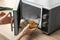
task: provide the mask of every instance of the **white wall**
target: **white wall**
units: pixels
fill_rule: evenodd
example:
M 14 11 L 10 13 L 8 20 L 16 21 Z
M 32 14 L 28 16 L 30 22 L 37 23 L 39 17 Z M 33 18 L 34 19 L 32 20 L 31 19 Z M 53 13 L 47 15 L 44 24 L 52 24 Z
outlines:
M 16 10 L 18 6 L 19 0 L 0 0 L 0 6 L 7 7 L 14 8 L 12 9 Z
M 0 0 L 0 6 L 4 5 L 5 7 L 5 0 Z
M 46 8 L 52 8 L 59 5 L 60 5 L 60 0 L 22 0 L 25 1 L 30 1 L 27 3 L 32 2 L 31 5 L 33 3 L 37 4 L 42 5 Z M 9 7 L 13 8 L 15 11 L 18 7 L 18 4 L 20 0 L 0 0 L 0 6 Z M 57 4 L 58 5 L 56 5 L 56 4 Z

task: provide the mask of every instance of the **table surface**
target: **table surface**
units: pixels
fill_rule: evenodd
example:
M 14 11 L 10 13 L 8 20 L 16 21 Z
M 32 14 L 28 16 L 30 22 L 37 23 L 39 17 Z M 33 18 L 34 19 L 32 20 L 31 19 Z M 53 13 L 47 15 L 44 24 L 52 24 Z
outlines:
M 50 35 L 46 35 L 41 32 L 41 30 L 38 30 L 34 31 L 31 35 L 27 35 L 22 38 L 21 40 L 60 40 L 60 30 L 57 31 Z M 9 39 L 11 39 L 15 38 L 14 33 L 15 32 L 12 32 L 10 28 L 10 24 L 5 24 L 7 25 L 0 25 L 0 33 L 5 36 Z

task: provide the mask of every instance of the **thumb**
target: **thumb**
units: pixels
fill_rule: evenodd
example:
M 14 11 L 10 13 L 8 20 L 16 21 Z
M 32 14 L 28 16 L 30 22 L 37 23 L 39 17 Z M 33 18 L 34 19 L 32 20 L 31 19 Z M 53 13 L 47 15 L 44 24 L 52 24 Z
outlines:
M 37 29 L 38 28 L 35 28 L 31 29 L 31 31 L 33 31 Z
M 29 28 L 30 25 L 29 24 L 24 28 Z
M 29 24 L 23 29 L 25 30 L 29 28 Z

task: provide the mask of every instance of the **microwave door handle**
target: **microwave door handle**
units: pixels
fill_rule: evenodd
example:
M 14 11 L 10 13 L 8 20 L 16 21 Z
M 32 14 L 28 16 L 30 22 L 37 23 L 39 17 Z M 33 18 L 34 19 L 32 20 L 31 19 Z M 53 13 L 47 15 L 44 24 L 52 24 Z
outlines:
M 11 22 L 11 31 L 13 31 L 13 22 L 11 21 L 13 21 L 12 17 L 12 13 L 10 11 Z

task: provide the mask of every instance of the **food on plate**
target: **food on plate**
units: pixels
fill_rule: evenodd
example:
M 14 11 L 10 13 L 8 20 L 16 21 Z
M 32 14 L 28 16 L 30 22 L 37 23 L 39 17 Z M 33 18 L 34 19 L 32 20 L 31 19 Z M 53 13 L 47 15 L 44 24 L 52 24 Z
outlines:
M 32 29 L 33 28 L 38 28 L 38 25 L 35 21 L 31 20 L 32 21 L 28 21 L 28 25 L 29 23 L 30 27 L 28 27 Z

